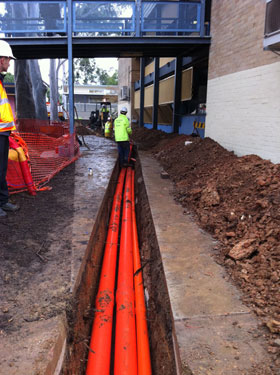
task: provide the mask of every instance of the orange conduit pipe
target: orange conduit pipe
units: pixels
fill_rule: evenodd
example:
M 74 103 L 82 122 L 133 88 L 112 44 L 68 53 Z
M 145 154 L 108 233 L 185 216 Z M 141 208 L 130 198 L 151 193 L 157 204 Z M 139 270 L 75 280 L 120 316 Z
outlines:
M 121 205 L 124 180 L 126 170 L 122 169 L 119 176 L 112 207 L 104 255 L 98 292 L 96 299 L 96 309 L 91 338 L 86 373 L 86 375 L 110 375 L 111 348 L 112 334 L 113 312 L 115 300 L 114 295 L 117 257 L 118 241 Z
M 135 316 L 134 299 L 133 276 L 133 261 L 132 238 L 132 192 L 131 179 L 132 171 L 130 167 L 127 170 L 123 203 L 123 212 L 121 229 L 120 252 L 119 257 L 118 280 L 116 296 L 116 321 L 115 342 L 114 375 L 137 375 L 137 358 L 136 339 Z
M 132 220 L 133 242 L 133 251 L 134 273 L 135 304 L 136 321 L 137 343 L 138 369 L 138 375 L 152 375 L 149 341 L 148 330 L 146 316 L 146 310 L 141 265 L 137 230 L 135 208 L 135 196 L 134 191 L 135 173 L 133 169 L 132 174 Z

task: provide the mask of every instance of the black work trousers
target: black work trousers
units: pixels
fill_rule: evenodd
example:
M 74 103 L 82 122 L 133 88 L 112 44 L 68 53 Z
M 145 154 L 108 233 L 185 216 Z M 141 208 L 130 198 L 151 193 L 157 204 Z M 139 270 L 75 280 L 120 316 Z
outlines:
M 9 136 L 5 135 L 1 135 L 1 132 L 0 134 L 0 207 L 6 203 L 8 202 L 8 200 L 9 196 L 7 183 L 6 178 L 8 162 L 9 144 Z
M 117 142 L 118 148 L 119 160 L 120 168 L 121 168 L 126 164 L 128 163 L 129 152 L 130 150 L 130 145 L 129 141 L 119 141 L 121 142 Z

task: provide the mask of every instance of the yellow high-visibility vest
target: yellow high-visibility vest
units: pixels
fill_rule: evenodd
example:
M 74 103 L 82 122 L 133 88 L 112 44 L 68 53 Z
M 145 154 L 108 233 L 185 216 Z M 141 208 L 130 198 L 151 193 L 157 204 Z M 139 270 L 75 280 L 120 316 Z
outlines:
M 14 119 L 11 107 L 8 100 L 6 91 L 1 80 L 0 81 L 0 132 L 2 132 L 11 131 L 16 129 L 14 122 Z
M 132 134 L 132 130 L 130 126 L 128 118 L 125 115 L 121 114 L 115 119 L 114 123 L 115 141 L 117 142 L 124 141 L 128 141 L 129 139 L 129 135 Z

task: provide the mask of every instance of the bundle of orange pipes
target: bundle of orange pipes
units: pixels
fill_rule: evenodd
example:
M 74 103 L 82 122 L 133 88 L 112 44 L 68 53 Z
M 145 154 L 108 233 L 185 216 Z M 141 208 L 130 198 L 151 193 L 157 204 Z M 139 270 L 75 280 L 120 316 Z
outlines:
M 136 221 L 134 198 L 134 171 L 131 167 L 121 170 L 113 201 L 99 285 L 95 306 L 96 313 L 94 319 L 90 344 L 86 375 L 109 375 L 112 368 L 115 375 L 152 375 L 145 302 L 139 250 Z M 118 242 L 120 225 L 121 229 L 119 252 L 119 261 L 117 266 Z M 112 339 L 113 329 L 115 333 L 115 344 L 112 348 Z M 115 294 L 116 296 L 116 317 L 114 322 Z M 118 272 L 117 287 L 115 292 L 116 271 Z M 120 222 L 122 201 L 123 201 L 122 216 L 122 222 Z

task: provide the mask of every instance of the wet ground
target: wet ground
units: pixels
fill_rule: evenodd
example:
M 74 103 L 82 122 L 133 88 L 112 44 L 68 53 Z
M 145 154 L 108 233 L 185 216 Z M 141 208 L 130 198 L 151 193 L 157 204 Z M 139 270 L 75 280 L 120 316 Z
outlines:
M 8 220 L 0 223 L 1 262 L 0 297 L 0 373 L 7 375 L 23 374 L 28 375 L 58 375 L 67 334 L 65 310 L 70 300 L 81 263 L 117 156 L 116 147 L 112 141 L 99 137 L 85 136 L 86 141 L 92 150 L 82 149 L 82 156 L 75 164 L 66 168 L 49 183 L 53 190 L 40 193 L 34 198 L 22 193 L 12 198 L 21 205 L 21 210 L 16 214 L 9 215 Z M 243 292 L 234 286 L 226 270 L 215 262 L 213 255 L 217 255 L 217 242 L 197 225 L 193 216 L 173 200 L 174 186 L 170 181 L 161 178 L 161 166 L 149 155 L 142 153 L 141 157 L 146 187 L 153 217 L 149 224 L 154 223 L 166 278 L 166 284 L 171 303 L 173 318 L 169 323 L 177 356 L 177 367 L 180 368 L 180 357 L 184 366 L 183 373 L 190 374 L 189 367 L 195 375 L 210 374 L 257 375 L 279 375 L 275 366 L 276 352 L 268 354 L 266 332 L 251 308 L 242 304 Z M 171 145 L 175 137 L 163 135 L 161 141 Z M 147 240 L 142 243 L 144 250 L 149 244 L 149 230 L 146 230 Z M 162 151 L 162 163 L 169 158 Z M 93 168 L 93 176 L 88 175 L 88 167 Z M 157 133 L 157 141 L 151 138 L 155 145 L 160 138 Z M 166 310 L 164 304 L 157 309 Z M 182 162 L 182 150 L 178 157 Z M 176 174 L 183 176 L 183 171 Z
M 12 200 L 20 204 L 21 208 L 18 213 L 9 215 L 7 220 L 0 222 L 0 254 L 1 258 L 0 275 L 0 370 L 0 374 L 11 375 L 20 373 L 26 375 L 45 374 L 46 369 L 53 371 L 59 350 L 63 348 L 63 339 L 54 352 L 54 347 L 59 337 L 65 337 L 65 331 L 62 323 L 65 319 L 65 308 L 71 297 L 73 288 L 85 250 L 117 156 L 115 143 L 100 137 L 85 137 L 90 150 L 85 147 L 81 149 L 82 155 L 75 164 L 70 165 L 51 180 L 48 185 L 53 189 L 51 191 L 39 192 L 34 199 L 25 193 L 12 196 Z M 93 174 L 88 176 L 88 167 L 93 168 Z

